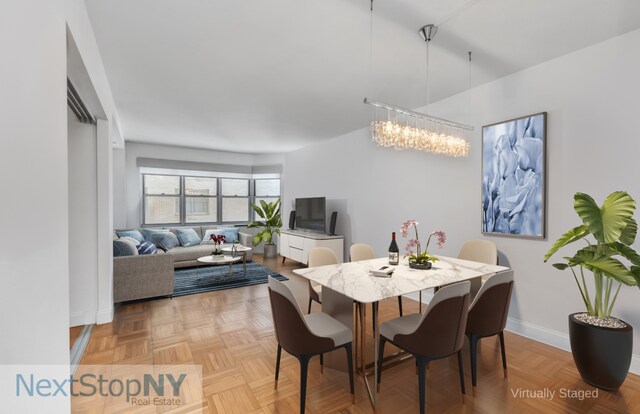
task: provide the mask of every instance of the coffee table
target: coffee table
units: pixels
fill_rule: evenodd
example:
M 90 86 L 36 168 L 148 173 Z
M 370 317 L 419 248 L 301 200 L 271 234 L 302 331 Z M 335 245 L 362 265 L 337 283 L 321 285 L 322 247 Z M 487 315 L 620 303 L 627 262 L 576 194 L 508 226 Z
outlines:
M 197 269 L 197 273 L 201 263 L 202 264 L 211 265 L 224 265 L 229 264 L 229 275 L 231 278 L 232 272 L 232 264 L 239 262 L 242 258 L 240 256 L 236 257 L 233 257 L 225 255 L 216 256 L 208 255 L 209 256 L 204 256 L 197 259 L 198 264 Z M 246 275 L 246 265 L 245 267 L 245 277 Z
M 243 264 L 243 268 L 246 276 L 246 253 L 252 250 L 252 248 L 239 244 L 235 245 L 237 251 L 239 255 L 242 259 Z M 229 255 L 230 256 L 232 252 L 232 246 L 222 247 L 222 252 Z

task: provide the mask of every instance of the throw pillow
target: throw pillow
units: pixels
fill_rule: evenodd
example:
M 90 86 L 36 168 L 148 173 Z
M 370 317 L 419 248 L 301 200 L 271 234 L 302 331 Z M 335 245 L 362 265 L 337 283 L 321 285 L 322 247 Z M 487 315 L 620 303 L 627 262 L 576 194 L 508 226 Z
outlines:
M 126 236 L 122 237 L 119 238 L 122 240 L 127 240 L 133 242 L 137 248 L 141 243 L 141 242 L 136 239 L 132 237 Z
M 138 247 L 137 248 L 138 254 L 143 255 L 152 254 L 156 254 L 157 250 L 156 246 L 152 243 L 147 241 L 143 241 L 145 242 L 140 243 Z
M 188 228 L 190 229 L 176 229 L 177 236 L 182 246 L 187 247 L 197 245 L 201 243 L 200 237 L 194 229 Z
M 147 240 L 163 250 L 167 251 L 179 245 L 179 241 L 176 235 L 168 231 L 157 231 L 150 233 L 146 236 Z
M 117 231 L 116 233 L 118 237 L 130 237 L 135 239 L 139 242 L 145 241 L 144 240 L 144 238 L 140 231 L 136 230 L 129 230 L 125 231 Z
M 113 257 L 129 256 L 138 255 L 138 251 L 134 243 L 129 240 L 117 239 L 113 241 Z
M 208 229 L 210 230 L 206 230 L 202 240 L 201 245 L 214 244 L 214 242 L 210 239 L 211 235 L 224 235 L 224 231 L 221 229 Z
M 239 241 L 239 237 L 238 235 L 240 228 L 234 227 L 224 227 L 220 228 L 225 236 L 225 242 L 228 243 L 232 243 L 237 242 Z
M 152 234 L 159 233 L 166 233 L 171 232 L 167 229 L 155 229 L 141 228 L 140 231 L 144 239 L 144 241 L 151 241 L 150 238 Z

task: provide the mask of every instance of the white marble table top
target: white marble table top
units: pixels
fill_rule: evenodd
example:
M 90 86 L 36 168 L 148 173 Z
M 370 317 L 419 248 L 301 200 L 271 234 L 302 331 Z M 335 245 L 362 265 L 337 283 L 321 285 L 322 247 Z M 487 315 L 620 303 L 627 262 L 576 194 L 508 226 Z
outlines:
M 236 244 L 235 247 L 236 247 L 236 251 L 241 252 L 251 251 L 252 249 L 253 248 L 249 247 L 239 244 Z M 223 247 L 221 250 L 226 253 L 227 252 L 232 252 L 232 245 L 228 245 L 230 246 Z
M 510 270 L 508 267 L 493 265 L 453 258 L 438 256 L 439 261 L 434 262 L 432 269 L 426 270 L 411 269 L 405 261 L 395 267 L 392 277 L 388 278 L 375 277 L 369 274 L 369 270 L 388 265 L 388 258 L 383 258 L 294 270 L 293 272 L 303 277 L 333 290 L 361 303 L 370 303 L 426 289 L 506 271 Z

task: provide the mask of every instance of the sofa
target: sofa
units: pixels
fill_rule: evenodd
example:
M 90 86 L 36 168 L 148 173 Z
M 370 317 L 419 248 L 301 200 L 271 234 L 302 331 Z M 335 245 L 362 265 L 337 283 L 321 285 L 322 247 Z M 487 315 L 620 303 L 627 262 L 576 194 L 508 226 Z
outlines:
M 165 251 L 159 248 L 156 253 L 137 255 L 114 257 L 114 303 L 164 296 L 171 296 L 173 292 L 175 268 L 193 267 L 198 265 L 197 258 L 211 254 L 214 246 L 210 244 L 198 245 L 188 246 L 190 247 L 177 246 Z M 253 235 L 240 231 L 238 235 L 239 243 L 248 247 L 253 247 Z M 195 227 L 178 227 L 180 228 L 193 228 L 201 240 L 207 230 L 221 229 L 221 226 L 197 226 Z M 148 228 L 152 230 L 168 230 L 175 234 L 177 228 Z M 117 234 L 131 229 L 115 230 L 114 239 L 118 238 Z M 246 253 L 246 260 L 252 260 L 252 251 Z M 224 247 L 231 244 L 225 244 Z

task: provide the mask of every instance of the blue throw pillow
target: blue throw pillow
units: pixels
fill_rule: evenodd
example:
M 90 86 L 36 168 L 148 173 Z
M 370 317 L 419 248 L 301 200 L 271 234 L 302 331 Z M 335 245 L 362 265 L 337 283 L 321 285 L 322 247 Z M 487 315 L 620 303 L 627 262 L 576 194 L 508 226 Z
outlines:
M 220 229 L 210 229 L 206 230 L 202 240 L 200 244 L 204 245 L 209 244 L 214 244 L 212 240 L 210 239 L 211 235 L 219 235 L 224 234 L 222 230 Z
M 113 242 L 113 256 L 116 257 L 129 256 L 138 255 L 138 251 L 135 245 L 132 241 L 120 239 L 114 239 Z
M 117 231 L 116 233 L 118 237 L 130 237 L 137 240 L 139 242 L 143 242 L 144 238 L 140 231 L 136 230 L 129 230 L 127 231 Z
M 179 245 L 179 241 L 176 235 L 168 231 L 153 231 L 155 232 L 150 232 L 145 235 L 147 241 L 148 241 L 165 251 L 167 251 Z
M 238 242 L 239 240 L 238 234 L 240 229 L 241 228 L 233 227 L 223 227 L 218 230 L 222 230 L 222 234 L 224 234 L 226 243 L 231 243 Z
M 188 228 L 190 229 L 176 229 L 176 233 L 180 243 L 183 247 L 187 247 L 201 244 L 201 239 L 197 233 L 194 229 Z
M 143 241 L 137 248 L 138 254 L 141 255 L 154 254 L 158 251 L 157 250 L 156 246 L 152 243 L 147 241 Z

